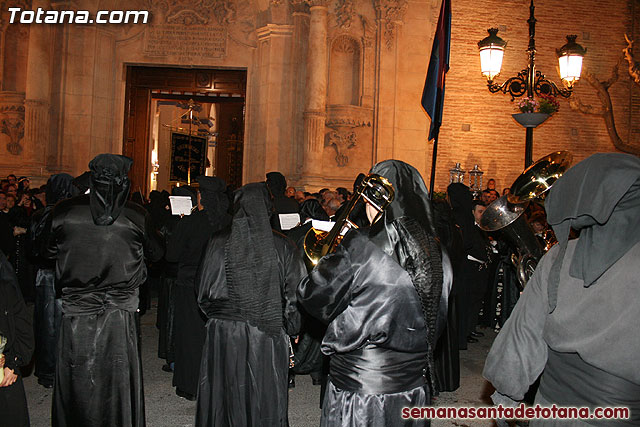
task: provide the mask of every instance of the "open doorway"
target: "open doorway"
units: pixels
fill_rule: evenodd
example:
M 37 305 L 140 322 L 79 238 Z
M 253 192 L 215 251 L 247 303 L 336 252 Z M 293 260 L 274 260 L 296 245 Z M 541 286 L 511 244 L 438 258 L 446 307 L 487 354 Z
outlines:
M 153 190 L 171 190 L 174 186 L 194 183 L 197 176 L 201 174 L 223 178 L 233 189 L 239 187 L 242 183 L 246 70 L 216 70 L 129 66 L 127 70 L 127 83 L 123 153 L 133 158 L 134 162 L 130 175 L 132 182 L 132 190 L 147 194 Z

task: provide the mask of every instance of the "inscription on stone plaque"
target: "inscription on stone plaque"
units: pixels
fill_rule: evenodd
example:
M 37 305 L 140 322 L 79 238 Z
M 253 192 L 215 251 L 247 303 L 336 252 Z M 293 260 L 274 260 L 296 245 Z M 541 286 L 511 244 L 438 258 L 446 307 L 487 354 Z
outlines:
M 145 54 L 149 56 L 171 56 L 188 57 L 219 58 L 226 56 L 226 39 L 227 34 L 226 29 L 219 27 L 201 26 L 188 26 L 175 24 L 165 24 L 157 26 L 151 26 L 146 30 L 144 49 Z

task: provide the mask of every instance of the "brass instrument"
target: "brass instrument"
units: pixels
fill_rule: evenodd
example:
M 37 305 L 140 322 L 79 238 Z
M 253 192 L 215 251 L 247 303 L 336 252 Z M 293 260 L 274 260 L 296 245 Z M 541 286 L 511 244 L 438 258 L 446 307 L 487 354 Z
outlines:
M 359 228 L 349 218 L 357 202 L 362 198 L 368 203 L 376 209 L 378 213 L 373 222 L 376 222 L 380 218 L 383 211 L 392 203 L 395 193 L 392 184 L 385 178 L 376 174 L 370 174 L 365 177 L 363 181 L 354 193 L 351 199 L 346 207 L 337 219 L 331 230 L 327 232 L 311 228 L 307 233 L 304 240 L 304 250 L 306 255 L 315 266 L 323 256 L 333 251 L 340 243 L 345 232 L 352 228 Z
M 572 156 L 568 151 L 558 151 L 550 154 L 538 160 L 523 172 L 514 182 L 510 190 L 511 194 L 501 197 L 489 205 L 481 217 L 479 225 L 482 230 L 489 231 L 502 230 L 506 240 L 516 248 L 518 253 L 517 257 L 512 257 L 512 261 L 517 270 L 517 274 L 522 290 L 533 273 L 540 258 L 551 246 L 548 241 L 546 247 L 542 246 L 529 225 L 522 215 L 526 209 L 530 201 L 535 200 L 542 203 L 547 192 L 555 182 L 571 166 Z
M 523 203 L 534 199 L 543 204 L 546 197 L 547 192 L 555 182 L 571 165 L 573 158 L 572 154 L 567 151 L 559 151 L 550 154 L 540 159 L 529 167 L 515 180 L 510 189 L 510 193 L 508 199 L 510 203 Z

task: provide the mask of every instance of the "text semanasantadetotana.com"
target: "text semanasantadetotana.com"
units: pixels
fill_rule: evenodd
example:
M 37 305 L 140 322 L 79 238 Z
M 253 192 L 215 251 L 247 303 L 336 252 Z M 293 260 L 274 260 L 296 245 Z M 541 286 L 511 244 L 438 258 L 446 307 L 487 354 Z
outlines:
M 9 21 L 10 24 L 111 24 L 147 23 L 149 18 L 149 12 L 145 10 L 101 10 L 97 11 L 94 19 L 89 11 L 85 10 L 47 10 L 40 8 L 36 10 L 28 10 L 17 7 L 9 7 L 10 16 Z
M 529 407 L 521 404 L 517 407 L 490 406 L 482 407 L 406 407 L 402 409 L 402 419 L 409 419 L 628 419 L 630 415 L 629 407 L 599 407 L 591 409 L 587 407 L 578 407 L 544 406 L 537 405 Z

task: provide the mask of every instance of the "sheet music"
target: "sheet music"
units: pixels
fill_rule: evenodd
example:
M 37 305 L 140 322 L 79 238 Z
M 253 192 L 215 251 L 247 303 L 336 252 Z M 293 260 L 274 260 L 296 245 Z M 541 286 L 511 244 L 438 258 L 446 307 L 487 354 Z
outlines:
M 297 226 L 300 221 L 300 217 L 298 213 L 291 213 L 287 214 L 279 214 L 279 218 L 281 229 L 283 231 L 291 229 Z
M 330 232 L 333 227 L 336 223 L 331 221 L 312 220 L 312 227 L 316 229 L 321 231 Z M 349 229 L 348 225 L 347 227 L 343 227 L 340 234 L 344 236 Z
M 172 215 L 190 215 L 192 208 L 192 204 L 191 197 L 187 196 L 170 196 L 169 199 L 170 199 L 171 209 Z

